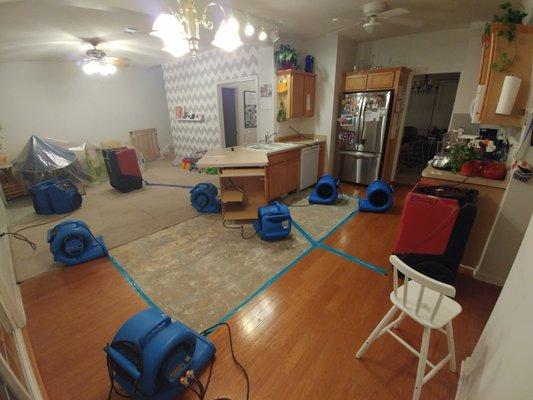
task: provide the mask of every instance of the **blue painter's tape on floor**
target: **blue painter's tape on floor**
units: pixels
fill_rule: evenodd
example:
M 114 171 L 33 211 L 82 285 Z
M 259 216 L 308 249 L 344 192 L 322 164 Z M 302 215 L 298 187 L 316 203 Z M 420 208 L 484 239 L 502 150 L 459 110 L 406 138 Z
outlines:
M 328 245 L 323 243 L 320 243 L 316 246 L 321 248 L 348 260 L 354 263 L 356 263 L 369 269 L 380 274 L 385 276 L 387 275 L 387 271 L 380 267 L 376 266 L 358 258 L 351 255 L 345 253 Z
M 233 316 L 254 298 L 259 294 L 272 285 L 291 269 L 306 256 L 316 247 L 312 246 L 307 249 L 303 252 L 290 263 L 268 280 L 262 284 L 262 285 L 246 298 L 237 306 L 235 307 L 218 322 L 219 323 L 225 322 Z M 214 331 L 215 330 L 208 332 L 208 335 Z
M 156 183 L 152 183 L 145 181 L 144 182 L 146 186 L 154 186 L 167 187 L 171 187 L 187 189 L 193 189 L 194 187 L 195 186 L 188 185 L 170 184 Z
M 162 311 L 155 303 L 137 284 L 131 276 L 118 261 L 113 256 L 109 255 L 109 258 L 113 265 L 126 280 L 130 285 L 140 296 L 149 306 L 158 310 L 163 313 Z

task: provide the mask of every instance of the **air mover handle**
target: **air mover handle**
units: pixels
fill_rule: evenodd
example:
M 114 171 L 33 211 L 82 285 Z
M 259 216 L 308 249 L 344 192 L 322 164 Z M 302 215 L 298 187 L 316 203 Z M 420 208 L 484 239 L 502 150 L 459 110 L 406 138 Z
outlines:
M 126 372 L 135 380 L 138 380 L 141 376 L 141 372 L 125 357 L 119 352 L 115 350 L 108 345 L 105 349 L 106 353 Z
M 171 318 L 165 315 L 161 315 L 160 319 L 156 322 L 150 330 L 146 332 L 143 336 L 139 337 L 138 341 L 140 348 L 144 347 L 145 343 L 150 340 L 151 337 L 155 334 L 161 329 L 171 324 Z

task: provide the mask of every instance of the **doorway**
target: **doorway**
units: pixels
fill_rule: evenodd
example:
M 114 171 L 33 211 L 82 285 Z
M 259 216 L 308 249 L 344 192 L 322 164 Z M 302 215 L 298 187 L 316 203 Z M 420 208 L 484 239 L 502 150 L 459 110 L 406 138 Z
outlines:
M 443 136 L 448 130 L 456 96 L 460 73 L 441 73 L 437 74 L 415 75 L 413 78 L 409 103 L 406 116 L 395 181 L 407 184 L 413 184 L 419 181 L 423 170 L 436 153 Z
M 230 147 L 255 143 L 258 141 L 257 134 L 258 112 L 257 89 L 258 84 L 256 77 L 249 77 L 218 83 L 217 87 L 219 115 L 220 136 L 222 147 Z

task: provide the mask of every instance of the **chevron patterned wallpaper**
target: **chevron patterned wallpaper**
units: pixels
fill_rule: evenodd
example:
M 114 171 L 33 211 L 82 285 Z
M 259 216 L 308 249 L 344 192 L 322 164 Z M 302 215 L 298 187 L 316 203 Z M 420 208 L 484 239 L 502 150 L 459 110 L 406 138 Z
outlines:
M 217 105 L 217 98 L 216 83 L 223 81 L 227 81 L 232 79 L 259 75 L 259 47 L 245 45 L 233 52 L 227 52 L 215 49 L 197 54 L 196 60 L 188 56 L 163 66 L 163 72 L 171 124 L 171 134 L 175 151 L 177 158 L 194 152 L 211 149 L 220 146 L 220 134 Z M 183 106 L 187 112 L 199 112 L 204 114 L 204 122 L 196 122 L 178 121 L 175 117 L 176 106 Z

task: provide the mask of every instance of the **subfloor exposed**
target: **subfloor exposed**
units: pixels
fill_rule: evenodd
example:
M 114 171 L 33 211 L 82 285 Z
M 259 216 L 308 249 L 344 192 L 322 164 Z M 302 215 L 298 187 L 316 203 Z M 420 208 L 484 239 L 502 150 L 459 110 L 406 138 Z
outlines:
M 273 242 L 264 242 L 256 235 L 246 240 L 241 238 L 240 229 L 223 228 L 221 215 L 203 215 L 115 249 L 110 253 L 149 298 L 167 314 L 200 331 L 214 324 L 238 306 L 259 287 L 281 272 L 312 246 L 295 227 L 287 239 Z M 314 205 L 290 208 L 295 221 L 306 229 L 310 235 L 319 239 L 357 210 L 357 199 L 347 196 L 335 206 Z M 286 200 L 290 203 L 301 204 L 307 203 L 307 198 L 300 200 L 301 194 Z M 244 231 L 245 238 L 251 236 L 255 230 L 247 224 Z
M 168 227 L 198 216 L 198 214 L 190 204 L 189 190 L 145 185 L 142 189 L 127 193 L 122 193 L 112 188 L 107 182 L 96 186 L 87 188 L 81 208 L 75 211 L 65 219 L 78 219 L 86 221 L 95 235 L 103 235 L 108 248 L 112 249 L 139 238 L 144 237 Z M 46 231 L 60 222 L 53 222 L 21 232 L 37 244 L 37 250 L 33 250 L 24 242 L 10 237 L 10 241 L 17 281 L 23 281 L 54 269 L 63 269 L 61 265 L 53 262 L 46 239 Z M 169 160 L 157 160 L 147 164 L 147 169 L 142 176 L 149 182 L 192 185 L 202 182 L 218 182 L 217 176 L 189 172 L 173 166 Z M 11 201 L 7 207 L 10 233 L 33 224 L 56 220 L 59 215 L 45 216 L 35 214 L 30 197 Z
M 254 298 L 228 321 L 232 328 L 236 354 L 250 374 L 252 399 L 357 399 L 394 400 L 411 398 L 416 372 L 416 358 L 390 337 L 382 337 L 369 350 L 362 361 L 355 359 L 355 351 L 390 307 L 389 294 L 392 289 L 391 277 L 381 275 L 322 249 L 315 249 L 278 280 Z M 54 272 L 23 283 L 21 288 L 28 321 L 28 330 L 38 365 L 50 398 L 55 400 L 86 399 L 106 399 L 109 387 L 103 347 L 122 323 L 134 313 L 147 306 L 108 260 L 101 259 L 78 267 Z M 388 262 L 401 212 L 401 204 L 408 188 L 399 188 L 395 194 L 396 204 L 387 214 L 358 213 L 326 240 L 327 244 L 389 270 Z M 496 301 L 500 288 L 475 280 L 467 273 L 460 273 L 457 285 L 457 299 L 464 309 L 454 322 L 458 361 L 470 355 Z M 207 400 L 222 396 L 236 399 L 243 399 L 245 387 L 241 372 L 231 361 L 227 333 L 221 328 L 210 335 L 217 347 L 217 355 Z M 450 400 L 454 398 L 458 375 L 444 368 L 424 386 L 421 399 Z M 431 337 L 429 360 L 439 360 L 446 352 L 446 339 L 436 331 Z M 419 325 L 406 320 L 400 331 L 414 347 L 420 346 L 421 332 Z M 205 382 L 206 373 L 200 377 Z

